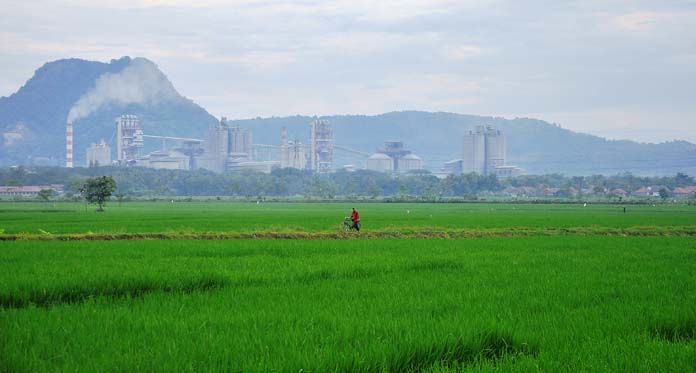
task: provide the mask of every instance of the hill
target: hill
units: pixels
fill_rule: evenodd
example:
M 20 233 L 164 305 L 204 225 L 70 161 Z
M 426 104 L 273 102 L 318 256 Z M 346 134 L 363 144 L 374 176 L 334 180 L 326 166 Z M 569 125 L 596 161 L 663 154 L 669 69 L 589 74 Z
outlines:
M 77 59 L 67 59 L 50 62 L 39 68 L 31 79 L 13 95 L 0 98 L 0 131 L 2 135 L 0 151 L 0 165 L 5 166 L 15 164 L 46 164 L 63 165 L 65 153 L 65 123 L 70 115 L 74 116 L 75 138 L 75 165 L 83 165 L 86 147 L 102 138 L 108 141 L 115 133 L 114 118 L 125 113 L 139 115 L 148 134 L 175 136 L 202 136 L 203 132 L 215 119 L 202 108 L 179 94 L 158 67 L 148 59 L 124 57 L 107 63 L 96 62 Z

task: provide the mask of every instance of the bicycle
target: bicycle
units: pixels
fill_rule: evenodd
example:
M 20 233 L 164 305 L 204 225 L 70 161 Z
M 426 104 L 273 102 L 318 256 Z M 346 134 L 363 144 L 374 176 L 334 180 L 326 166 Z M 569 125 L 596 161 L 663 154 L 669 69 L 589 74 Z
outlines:
M 341 229 L 346 232 L 347 232 L 353 229 L 353 223 L 350 217 L 345 217 L 343 221 L 339 225 L 339 229 Z M 357 221 L 357 231 L 359 232 L 361 227 L 361 223 Z
M 339 228 L 346 232 L 351 230 L 352 225 L 352 219 L 351 221 L 350 217 L 345 217 L 343 221 L 339 224 Z

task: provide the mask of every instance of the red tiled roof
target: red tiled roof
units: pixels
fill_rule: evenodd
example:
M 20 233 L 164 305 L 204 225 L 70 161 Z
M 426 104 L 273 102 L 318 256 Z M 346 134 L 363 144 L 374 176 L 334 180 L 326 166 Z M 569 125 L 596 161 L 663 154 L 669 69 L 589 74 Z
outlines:
M 59 191 L 63 191 L 63 185 L 57 184 L 49 186 L 0 186 L 0 193 L 37 193 L 42 190 L 47 189 L 51 189 Z
M 689 194 L 696 193 L 696 186 L 690 186 L 686 187 L 679 187 L 675 188 L 673 192 L 676 194 Z

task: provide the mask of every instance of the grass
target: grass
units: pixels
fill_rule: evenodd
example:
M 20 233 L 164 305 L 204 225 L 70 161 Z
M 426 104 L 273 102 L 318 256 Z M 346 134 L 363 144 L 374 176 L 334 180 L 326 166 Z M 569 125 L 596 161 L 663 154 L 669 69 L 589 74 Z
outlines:
M 198 234 L 207 232 L 243 234 L 256 231 L 285 233 L 302 232 L 336 232 L 344 216 L 349 215 L 353 204 L 341 203 L 259 203 L 134 203 L 110 204 L 105 213 L 96 213 L 93 206 L 71 203 L 57 203 L 55 213 L 44 213 L 48 205 L 40 203 L 0 203 L 0 229 L 7 234 L 41 234 L 40 230 L 49 234 L 84 234 L 90 232 L 97 234 L 170 233 Z M 522 205 L 500 204 L 401 204 L 367 203 L 355 205 L 361 213 L 364 232 L 381 230 L 393 231 L 433 229 L 448 230 L 467 229 L 558 228 L 602 227 L 606 228 L 696 226 L 696 206 L 677 205 L 651 206 L 627 206 L 627 213 L 623 214 L 623 206 L 603 205 Z
M 0 207 L 0 371 L 73 371 L 132 370 L 337 371 L 690 371 L 696 369 L 696 271 L 696 206 L 629 206 L 587 205 L 423 204 L 356 204 L 363 217 L 363 232 L 342 232 L 338 226 L 353 205 L 318 203 L 139 203 L 113 204 L 101 215 L 80 204 L 2 203 Z
M 667 322 L 663 321 L 658 322 L 652 329 L 652 335 L 656 338 L 671 342 L 682 342 L 686 343 L 695 339 L 696 337 L 696 319 L 684 319 L 680 320 Z
M 15 241 L 24 240 L 47 241 L 96 241 L 119 240 L 178 240 L 182 239 L 209 240 L 254 239 L 281 239 L 285 240 L 294 239 L 312 240 L 323 239 L 366 239 L 389 238 L 409 239 L 420 238 L 443 239 L 469 238 L 520 237 L 545 236 L 551 237 L 558 236 L 618 236 L 625 237 L 632 236 L 643 237 L 666 236 L 696 236 L 696 226 L 649 226 L 617 228 L 590 226 L 573 228 L 543 227 L 522 227 L 462 229 L 431 227 L 391 227 L 359 232 L 339 230 L 318 231 L 288 230 L 279 231 L 271 230 L 257 230 L 246 232 L 193 232 L 188 230 L 182 232 L 170 231 L 159 233 L 112 233 L 108 232 L 100 233 L 77 233 L 55 234 L 39 229 L 39 233 L 0 234 L 0 241 Z
M 95 282 L 93 278 L 85 278 L 85 282 L 47 287 L 30 287 L 22 289 L 12 289 L 0 295 L 0 308 L 47 307 L 67 303 L 76 303 L 95 298 L 115 299 L 120 298 L 137 298 L 153 292 L 162 292 L 166 293 L 175 292 L 190 293 L 196 291 L 208 291 L 222 288 L 230 284 L 226 278 L 211 276 L 200 276 L 192 278 L 182 277 L 171 279 L 154 278 L 142 277 L 102 279 Z
M 0 365 L 6 371 L 174 370 L 179 371 L 222 370 L 247 371 L 525 371 L 693 371 L 696 353 L 693 329 L 696 322 L 696 241 L 691 237 L 611 237 L 593 235 L 462 239 L 275 240 L 34 241 L 0 242 Z

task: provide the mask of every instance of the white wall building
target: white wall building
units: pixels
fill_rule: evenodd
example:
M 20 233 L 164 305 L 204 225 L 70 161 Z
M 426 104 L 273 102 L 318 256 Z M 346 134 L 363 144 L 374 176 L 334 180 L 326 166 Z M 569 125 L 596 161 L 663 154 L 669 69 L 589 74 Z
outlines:
M 508 178 L 526 175 L 526 172 L 522 169 L 516 166 L 509 166 L 499 166 L 494 168 L 493 173 L 499 178 Z
M 280 154 L 281 159 L 280 164 L 280 168 L 288 168 L 305 169 L 308 167 L 309 147 L 303 144 L 297 140 L 293 141 L 287 141 L 287 130 L 283 126 L 282 131 Z
M 106 166 L 111 165 L 111 152 L 110 148 L 106 142 L 102 139 L 99 144 L 92 143 L 90 147 L 87 149 L 86 156 L 86 163 L 87 167 Z
M 475 130 L 468 133 L 464 136 L 463 143 L 462 173 L 476 173 L 483 175 L 494 174 L 496 167 L 500 167 L 505 166 L 506 158 L 506 142 L 505 137 L 502 133 L 491 126 L 486 127 L 477 125 Z
M 485 137 L 482 126 L 478 126 L 476 131 L 471 131 L 464 136 L 463 143 L 462 169 L 463 173 L 475 173 L 484 174 L 486 169 Z
M 485 135 L 485 154 L 486 174 L 491 174 L 495 172 L 496 167 L 501 167 L 505 165 L 506 157 L 506 144 L 505 137 L 497 130 L 491 127 L 487 127 Z

